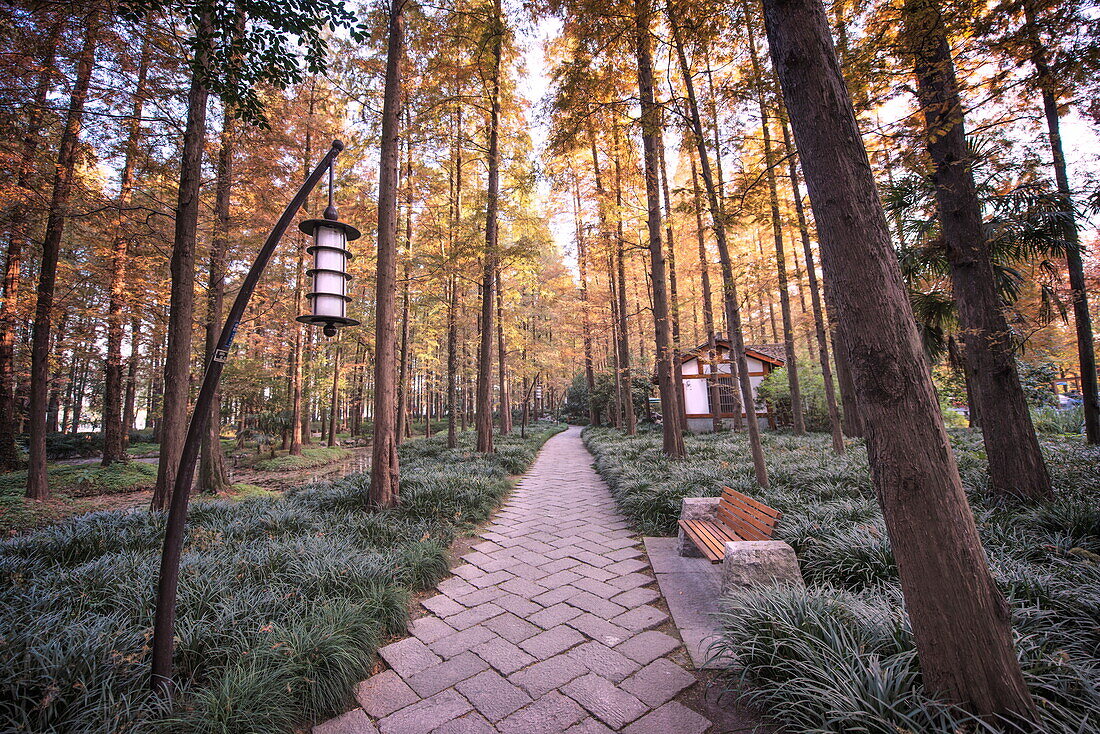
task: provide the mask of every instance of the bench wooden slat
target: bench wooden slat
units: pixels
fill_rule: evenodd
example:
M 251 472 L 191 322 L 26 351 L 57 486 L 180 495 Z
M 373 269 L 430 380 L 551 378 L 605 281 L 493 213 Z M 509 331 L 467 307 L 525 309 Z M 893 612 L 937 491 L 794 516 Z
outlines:
M 717 522 L 705 520 L 679 520 L 678 524 L 685 534 L 712 563 L 720 562 L 724 556 L 725 542 L 742 540 L 753 541 L 770 540 L 783 513 L 726 486 L 719 500 L 717 511 Z

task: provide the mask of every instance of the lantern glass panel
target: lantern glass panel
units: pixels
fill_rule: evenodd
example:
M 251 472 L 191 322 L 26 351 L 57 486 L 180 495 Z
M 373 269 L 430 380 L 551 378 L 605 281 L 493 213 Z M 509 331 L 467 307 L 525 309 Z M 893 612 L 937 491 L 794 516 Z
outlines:
M 346 259 L 344 253 L 339 251 L 319 248 L 315 252 L 315 259 L 316 267 L 320 269 L 333 270 L 343 272 L 346 268 Z
M 323 247 L 329 247 L 343 249 L 346 247 L 346 235 L 342 229 L 335 227 L 329 227 L 322 224 L 317 226 L 315 232 L 317 245 Z
M 314 274 L 314 284 L 313 288 L 314 292 L 341 295 L 345 295 L 345 288 L 346 278 L 341 274 L 324 271 L 319 271 Z
M 345 302 L 343 298 L 339 296 L 319 294 L 313 298 L 313 308 L 314 316 L 319 317 L 332 317 L 345 318 Z

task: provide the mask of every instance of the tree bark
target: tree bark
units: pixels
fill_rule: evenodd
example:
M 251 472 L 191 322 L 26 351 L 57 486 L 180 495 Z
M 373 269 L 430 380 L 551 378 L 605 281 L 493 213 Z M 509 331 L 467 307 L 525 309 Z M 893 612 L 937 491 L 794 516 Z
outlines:
M 447 391 L 446 396 L 448 429 L 447 448 L 457 448 L 457 435 L 456 424 L 458 367 L 457 363 L 458 339 L 457 319 L 458 311 L 458 278 L 452 274 L 448 281 L 447 338 Z M 452 180 L 452 207 L 451 225 L 449 234 L 451 249 L 450 253 L 453 258 L 461 217 L 462 171 L 462 107 L 458 106 L 455 114 L 456 122 L 454 176 Z
M 171 288 L 167 346 L 164 369 L 164 388 L 158 473 L 152 500 L 153 509 L 162 510 L 167 508 L 178 467 L 187 425 L 187 407 L 189 395 L 193 313 L 194 308 L 195 250 L 202 178 L 202 160 L 205 138 L 208 92 L 203 82 L 204 74 L 200 69 L 206 62 L 200 58 L 192 75 L 188 96 L 187 121 L 183 141 L 172 253 L 170 262 Z
M 339 391 L 340 362 L 341 358 L 341 347 L 339 334 L 335 340 L 334 347 L 333 372 L 331 391 L 331 399 L 329 415 L 328 438 L 327 446 L 332 447 L 336 446 L 336 438 L 338 423 Z
M 140 363 L 140 334 L 141 322 L 137 317 L 131 317 L 130 338 L 130 355 L 128 359 L 122 422 L 122 437 L 124 450 L 130 445 L 129 434 L 134 428 L 136 405 L 136 398 L 138 371 Z
M 666 274 L 666 261 L 662 238 L 659 159 L 660 122 L 659 109 L 654 98 L 650 23 L 652 12 L 650 0 L 634 0 L 635 46 L 641 107 L 641 125 L 644 159 L 644 175 L 646 184 L 649 245 L 653 296 L 653 312 L 656 345 L 655 362 L 662 413 L 663 453 L 670 458 L 684 458 L 685 451 L 680 412 L 681 400 L 676 394 Z
M 34 500 L 49 499 L 50 491 L 47 479 L 46 424 L 52 315 L 58 264 L 70 198 L 74 184 L 80 129 L 94 65 L 94 56 L 100 37 L 100 9 L 94 6 L 85 20 L 85 35 L 77 60 L 76 73 L 57 155 L 50 206 L 43 240 L 31 350 L 31 373 L 29 413 L 30 427 L 27 497 Z
M 836 398 L 830 361 L 823 309 L 807 219 L 805 214 L 801 191 L 797 157 L 791 140 L 785 110 L 780 102 L 780 120 L 784 147 L 789 157 L 788 169 L 808 280 L 819 362 L 822 372 L 831 432 L 833 451 L 838 454 L 845 453 L 844 437 Z
M 687 430 L 687 423 L 681 354 L 683 349 L 681 338 L 675 244 L 673 229 L 673 214 L 663 136 L 660 131 L 664 121 L 658 123 L 658 137 L 657 141 L 659 169 L 664 210 L 665 236 L 667 243 L 668 284 L 669 290 L 673 370 L 678 419 L 681 430 Z
M 1094 445 L 1100 443 L 1100 401 L 1098 397 L 1097 370 L 1092 324 L 1082 258 L 1082 252 L 1060 129 L 1060 116 L 1056 86 L 1048 63 L 1046 50 L 1039 35 L 1032 0 L 1026 0 L 1023 4 L 1025 15 L 1025 27 L 1042 99 L 1058 192 L 1063 201 L 1064 210 L 1070 219 L 1066 228 L 1068 243 L 1066 258 L 1074 313 L 1080 375 L 1082 390 L 1086 442 Z
M 404 43 L 404 0 L 391 0 L 388 33 L 382 120 L 378 198 L 378 237 L 377 256 L 373 425 L 371 474 L 369 502 L 376 507 L 392 507 L 399 499 L 399 464 L 397 450 L 397 438 L 395 366 L 396 348 L 395 317 L 397 234 L 397 195 L 400 159 L 401 65 Z
M 619 144 L 618 125 L 614 126 L 616 155 L 614 159 L 615 178 L 616 240 L 614 251 L 616 270 L 617 304 L 616 308 L 618 327 L 616 346 L 617 397 L 621 424 L 628 435 L 636 435 L 636 418 L 633 401 L 633 386 L 629 340 L 630 336 L 629 329 L 628 304 L 626 286 L 623 225 L 622 218 L 623 198 Z
M 819 0 L 764 0 L 766 30 L 798 147 L 819 234 L 826 287 L 845 327 L 841 336 L 861 399 L 872 478 L 883 510 L 915 638 L 924 683 L 931 692 L 985 716 L 1002 714 L 1034 720 L 1035 709 L 1023 680 L 1013 647 L 1008 607 L 991 576 L 949 444 L 873 176 L 830 37 L 824 7 Z
M 763 138 L 765 174 L 768 185 L 771 223 L 775 254 L 776 271 L 778 279 L 786 371 L 791 398 L 793 430 L 796 435 L 803 435 L 806 431 L 802 405 L 797 360 L 794 344 L 793 326 L 785 258 L 785 248 L 780 213 L 775 169 L 776 163 L 773 147 L 764 86 L 764 77 L 756 48 L 749 6 L 745 2 L 744 7 L 747 39 Z M 769 310 L 772 315 L 772 328 L 775 333 L 774 313 L 769 302 Z
M 975 372 L 978 403 L 983 422 L 982 430 L 988 462 L 991 490 L 1002 497 L 1041 499 L 1053 497 L 1049 478 L 1017 372 L 1012 331 L 1006 321 L 996 286 L 965 137 L 964 115 L 947 34 L 938 6 L 931 0 L 906 0 L 903 6 L 903 25 L 917 80 L 917 95 L 924 113 L 927 150 L 932 161 L 938 213 L 947 253 L 967 361 Z
M 491 25 L 491 65 L 489 81 L 490 87 L 487 168 L 488 172 L 486 206 L 485 248 L 483 262 L 481 317 L 478 363 L 476 429 L 477 433 L 477 452 L 490 454 L 493 450 L 493 426 L 491 392 L 494 301 L 498 253 L 499 161 L 499 130 L 501 85 L 500 81 L 503 46 L 503 20 L 500 0 L 494 0 L 493 14 L 489 21 Z
M 588 406 L 590 425 L 601 426 L 601 415 L 594 402 L 595 386 L 594 367 L 592 347 L 591 322 L 589 307 L 587 267 L 588 263 L 587 243 L 580 215 L 580 193 L 579 182 L 574 183 L 574 213 L 580 283 L 580 295 L 582 315 L 582 337 L 585 366 L 585 376 L 589 399 Z M 524 427 L 526 423 L 527 400 L 525 396 L 524 409 Z M 600 200 L 596 206 L 603 206 Z
M 495 286 L 496 292 L 496 322 L 498 362 L 497 360 L 500 410 L 500 434 L 505 435 L 511 433 L 513 426 L 511 410 L 511 401 L 507 376 L 506 346 L 504 330 L 502 283 L 500 269 L 497 269 Z
M 305 326 L 295 321 L 289 326 L 293 331 L 293 338 L 290 363 L 290 377 L 291 411 L 289 454 L 293 456 L 301 456 L 304 433 L 308 433 L 309 420 L 303 420 L 304 381 L 303 368 L 305 341 Z M 306 259 L 309 238 L 302 233 L 296 238 L 297 256 L 295 272 L 294 309 L 293 318 L 302 313 L 304 306 Z M 309 175 L 312 162 L 312 139 L 315 99 L 316 79 L 311 77 L 307 111 L 307 119 L 302 164 L 303 180 Z M 308 209 L 308 200 L 302 209 Z
M 64 24 L 63 17 L 60 13 L 51 25 L 43 53 L 34 94 L 27 111 L 27 124 L 23 135 L 16 184 L 18 203 L 5 213 L 9 240 L 5 257 L 3 283 L 3 301 L 0 305 L 0 472 L 14 471 L 20 463 L 20 453 L 16 443 L 17 428 L 16 413 L 16 381 L 14 365 L 15 327 L 18 320 L 18 308 L 24 252 L 31 244 L 29 230 L 29 211 L 41 132 L 45 124 L 44 114 L 46 101 L 56 74 L 55 58 Z
M 725 314 L 730 333 L 732 377 L 739 383 L 757 484 L 762 487 L 768 487 L 768 475 L 762 446 L 753 390 L 750 379 L 745 351 L 739 301 L 726 237 L 725 222 L 718 191 L 712 174 L 700 115 L 690 68 L 688 64 L 679 28 L 669 5 L 668 10 L 670 26 L 682 76 L 688 96 L 688 108 L 691 125 L 718 249 L 723 283 L 723 297 Z
M 214 356 L 223 322 L 225 283 L 230 225 L 230 207 L 233 182 L 233 163 L 236 129 L 235 121 L 228 110 L 223 110 L 224 117 L 217 166 L 214 209 L 215 225 L 209 260 L 204 364 L 210 364 Z M 221 441 L 221 416 L 222 408 L 220 388 L 216 387 L 207 421 L 207 429 L 200 448 L 199 485 L 202 491 L 213 494 L 225 493 L 231 486 Z
M 711 408 L 712 422 L 712 430 L 716 432 L 723 430 L 724 426 L 720 408 L 721 404 L 720 386 L 717 380 L 717 349 L 713 310 L 713 298 L 709 270 L 709 260 L 706 252 L 703 219 L 703 201 L 699 186 L 694 155 L 690 155 L 696 226 L 696 232 L 702 289 L 704 329 L 707 341 L 707 361 L 711 366 L 711 372 L 707 378 L 708 394 L 708 401 Z M 740 411 L 740 400 L 735 400 L 735 413 Z

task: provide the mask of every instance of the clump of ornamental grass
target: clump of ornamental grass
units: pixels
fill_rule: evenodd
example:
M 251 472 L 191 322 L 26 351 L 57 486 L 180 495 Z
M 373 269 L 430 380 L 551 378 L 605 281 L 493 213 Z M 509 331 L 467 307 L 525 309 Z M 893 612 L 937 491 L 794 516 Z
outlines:
M 0 731 L 225 732 L 289 732 L 346 709 L 354 683 L 368 676 L 380 641 L 405 629 L 410 593 L 430 587 L 447 574 L 447 550 L 457 533 L 486 518 L 510 487 L 508 477 L 522 456 L 531 457 L 556 429 L 498 440 L 512 452 L 502 457 L 475 455 L 464 436 L 464 446 L 451 451 L 437 439 L 411 441 L 401 446 L 403 503 L 385 511 L 370 510 L 364 500 L 370 477 L 357 475 L 288 490 L 283 496 L 260 494 L 244 499 L 204 499 L 191 505 L 180 574 L 175 669 L 179 695 L 173 706 L 149 693 L 150 632 L 164 516 L 138 510 L 92 513 L 0 544 Z
M 898 576 L 883 518 L 870 482 L 866 453 L 859 442 L 850 442 L 845 456 L 832 455 L 828 436 L 770 433 L 763 436 L 771 481 L 768 490 L 755 487 L 746 437 L 728 433 L 686 437 L 687 459 L 673 463 L 662 455 L 659 436 L 641 434 L 630 439 L 611 429 L 588 428 L 583 435 L 619 505 L 642 533 L 674 534 L 682 497 L 718 495 L 728 485 L 785 513 L 774 536 L 795 548 L 808 589 L 748 591 L 728 599 L 722 638 L 715 649 L 769 714 L 795 732 L 979 732 L 988 726 L 934 700 L 923 689 L 910 630 L 903 611 Z M 1018 655 L 1042 717 L 1042 731 L 1061 733 L 1100 731 L 1100 542 L 1100 450 L 1074 441 L 1045 438 L 1042 443 L 1055 490 L 1054 501 L 1025 504 L 1006 502 L 991 493 L 981 435 L 964 429 L 949 432 L 993 577 L 1011 606 Z

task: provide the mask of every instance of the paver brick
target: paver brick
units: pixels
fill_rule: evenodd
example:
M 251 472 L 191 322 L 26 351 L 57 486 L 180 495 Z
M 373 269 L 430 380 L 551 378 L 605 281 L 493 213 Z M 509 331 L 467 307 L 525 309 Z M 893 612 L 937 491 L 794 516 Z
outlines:
M 667 619 L 668 615 L 656 608 L 649 605 L 640 605 L 612 619 L 613 623 L 626 629 L 638 632 L 653 628 Z
M 613 734 L 613 731 L 597 719 L 590 717 L 571 727 L 564 734 Z
M 442 725 L 460 717 L 472 710 L 471 704 L 455 690 L 450 688 L 410 706 L 404 708 L 380 720 L 378 724 L 381 734 L 427 734 Z
M 452 627 L 436 616 L 429 615 L 416 619 L 409 624 L 409 632 L 426 644 L 430 644 L 449 634 L 453 634 L 455 631 Z
M 574 680 L 565 686 L 562 691 L 579 703 L 611 728 L 617 730 L 649 711 L 649 707 L 629 693 L 619 688 L 613 683 L 598 675 L 591 673 Z
M 413 690 L 408 686 L 394 670 L 385 670 L 358 684 L 355 690 L 355 696 L 360 706 L 373 717 L 382 718 L 421 699 Z
M 492 630 L 480 625 L 475 625 L 464 630 L 456 632 L 444 637 L 429 645 L 431 650 L 445 659 L 454 657 L 496 637 Z
M 489 667 L 487 663 L 475 654 L 471 652 L 464 652 L 459 655 L 430 668 L 422 671 L 406 679 L 409 686 L 418 694 L 423 697 L 433 696 L 437 693 L 451 687 L 460 681 L 473 676 Z
M 472 712 L 458 719 L 453 720 L 434 730 L 431 734 L 496 734 L 496 729 L 483 717 L 475 712 Z
M 466 581 L 457 577 L 450 577 L 440 582 L 435 586 L 440 592 L 452 598 L 475 591 L 477 587 L 472 586 Z
M 593 615 L 589 613 L 585 613 L 567 622 L 570 626 L 591 638 L 599 641 L 610 647 L 614 647 L 632 637 L 634 633 Z
M 561 624 L 567 622 L 583 613 L 581 610 L 564 603 L 557 603 L 537 613 L 530 615 L 527 619 L 541 627 L 548 630 Z
M 570 651 L 570 655 L 590 671 L 596 673 L 617 683 L 620 682 L 640 668 L 640 664 L 599 642 L 591 641 L 578 646 Z
M 631 693 L 651 708 L 655 708 L 670 700 L 680 692 L 697 682 L 695 676 L 666 658 L 658 658 L 640 670 L 622 683 L 622 688 Z
M 574 629 L 563 625 L 559 625 L 538 634 L 519 643 L 519 647 L 540 660 L 544 660 L 560 653 L 584 641 L 584 637 Z
M 501 637 L 496 637 L 473 648 L 473 652 L 487 662 L 497 670 L 506 675 L 510 674 L 536 662 L 536 658 L 522 650 L 514 644 Z
M 439 664 L 442 660 L 417 638 L 407 638 L 379 649 L 378 654 L 404 679 L 425 669 Z
M 446 622 L 459 631 L 490 619 L 504 612 L 505 611 L 492 602 L 487 602 L 446 617 Z
M 611 598 L 612 602 L 619 604 L 629 609 L 643 604 L 647 604 L 659 598 L 660 594 L 656 590 L 649 588 L 635 588 Z
M 533 697 L 540 697 L 551 691 L 559 688 L 574 679 L 586 673 L 587 669 L 578 661 L 567 655 L 561 655 L 538 663 L 509 676 L 509 680 L 521 687 Z
M 586 591 L 581 591 L 568 599 L 570 605 L 591 613 L 606 619 L 611 619 L 625 612 L 626 608 Z
M 486 621 L 485 626 L 500 636 L 513 643 L 518 643 L 533 636 L 541 631 L 539 627 L 522 619 L 509 611 Z
M 645 665 L 658 658 L 668 654 L 680 646 L 679 640 L 656 630 L 649 630 L 636 635 L 616 647 L 616 651 L 643 665 Z
M 433 596 L 421 601 L 422 606 L 439 616 L 444 617 L 464 611 L 465 607 L 447 596 L 441 594 Z
M 606 600 L 622 592 L 622 590 L 609 584 L 590 578 L 582 578 L 573 582 L 572 585 L 596 596 Z
M 486 671 L 458 683 L 455 687 L 489 722 L 496 722 L 511 714 L 532 701 L 531 697 L 521 689 L 506 680 L 494 671 Z
M 498 723 L 498 731 L 502 734 L 536 734 L 563 731 L 584 718 L 587 714 L 575 701 L 559 693 L 552 691 L 531 704 Z
M 703 734 L 710 726 L 709 720 L 678 702 L 672 701 L 643 717 L 625 729 L 623 734 L 668 734 L 672 732 L 679 734 Z
M 507 592 L 505 592 L 493 602 L 510 613 L 526 618 L 542 610 L 543 606 L 532 601 Z
M 312 734 L 377 734 L 378 730 L 363 711 L 362 709 L 354 709 L 344 714 L 331 719 L 312 728 Z

